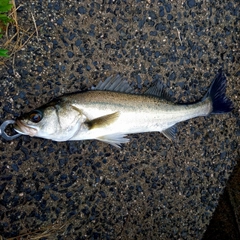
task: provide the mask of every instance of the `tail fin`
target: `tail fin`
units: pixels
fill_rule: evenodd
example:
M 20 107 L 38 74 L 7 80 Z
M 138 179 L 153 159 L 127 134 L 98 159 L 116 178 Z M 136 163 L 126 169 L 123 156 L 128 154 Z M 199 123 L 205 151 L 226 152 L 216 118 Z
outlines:
M 213 80 L 211 85 L 208 91 L 204 97 L 203 100 L 209 97 L 212 101 L 212 106 L 213 108 L 212 113 L 225 113 L 229 112 L 233 110 L 233 104 L 231 100 L 226 97 L 226 78 L 221 68 L 218 73 Z

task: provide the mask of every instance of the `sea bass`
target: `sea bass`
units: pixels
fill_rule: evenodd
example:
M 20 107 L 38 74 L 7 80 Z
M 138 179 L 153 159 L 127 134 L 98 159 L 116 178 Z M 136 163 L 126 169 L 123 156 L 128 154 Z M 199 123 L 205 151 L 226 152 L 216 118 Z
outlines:
M 87 91 L 65 95 L 55 99 L 49 103 L 19 117 L 16 121 L 14 128 L 18 133 L 57 141 L 64 141 L 87 140 L 95 139 L 120 147 L 122 143 L 126 143 L 130 140 L 124 137 L 128 134 L 139 133 L 156 131 L 161 132 L 170 139 L 174 138 L 176 131 L 176 123 L 200 116 L 206 116 L 212 113 L 225 113 L 229 112 L 234 108 L 231 100 L 226 97 L 226 78 L 222 71 L 223 70 L 219 70 L 208 91 L 200 102 L 189 104 L 175 104 L 168 100 L 168 95 L 161 84 L 157 84 L 149 89 L 143 94 L 136 94 L 126 80 L 122 80 L 120 76 L 107 78 L 104 82 L 100 82 L 94 89 Z

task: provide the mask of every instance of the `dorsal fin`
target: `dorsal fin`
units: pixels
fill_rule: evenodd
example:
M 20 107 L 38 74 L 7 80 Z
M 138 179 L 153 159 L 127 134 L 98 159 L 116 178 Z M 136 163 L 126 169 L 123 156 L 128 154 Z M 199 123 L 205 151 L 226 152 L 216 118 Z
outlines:
M 160 82 L 156 82 L 158 83 L 154 85 L 147 90 L 144 94 L 146 95 L 150 95 L 154 96 L 170 101 L 172 100 L 171 97 L 167 91 L 166 93 L 166 91 L 163 84 Z
M 92 90 L 105 90 L 119 92 L 130 93 L 134 93 L 134 91 L 131 87 L 128 82 L 119 75 L 118 75 L 115 77 L 111 76 L 107 78 L 103 83 L 101 80 L 95 88 L 92 88 Z

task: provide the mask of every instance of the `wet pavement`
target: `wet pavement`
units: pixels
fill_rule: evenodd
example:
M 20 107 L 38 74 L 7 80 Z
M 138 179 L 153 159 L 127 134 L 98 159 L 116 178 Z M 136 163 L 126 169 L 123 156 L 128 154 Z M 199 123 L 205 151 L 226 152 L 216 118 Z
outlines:
M 30 2 L 16 1 L 17 6 L 22 5 L 18 10 L 18 21 L 22 34 L 27 28 L 29 35 L 37 29 L 34 35 L 30 38 L 23 34 L 23 42 L 27 41 L 23 49 L 7 60 L 4 65 L 0 65 L 1 78 L 0 99 L 0 123 L 8 119 L 12 119 L 47 102 L 53 98 L 63 94 L 88 89 L 110 75 L 122 74 L 137 92 L 143 93 L 154 81 L 160 81 L 165 85 L 176 102 L 188 103 L 200 100 L 205 93 L 219 68 L 223 68 L 227 78 L 227 94 L 233 102 L 235 107 L 234 111 L 228 114 L 197 118 L 178 124 L 178 132 L 176 140 L 172 143 L 160 133 L 147 133 L 130 135 L 130 142 L 119 149 L 98 141 L 65 142 L 61 143 L 24 136 L 10 142 L 0 139 L 0 235 L 5 238 L 11 238 L 19 236 L 38 237 L 45 239 L 147 239 L 201 239 L 207 228 L 228 180 L 239 158 L 240 115 L 239 54 L 239 6 L 238 1 L 121 1 L 42 1 L 34 0 Z M 9 28 L 10 34 L 14 34 L 15 28 Z

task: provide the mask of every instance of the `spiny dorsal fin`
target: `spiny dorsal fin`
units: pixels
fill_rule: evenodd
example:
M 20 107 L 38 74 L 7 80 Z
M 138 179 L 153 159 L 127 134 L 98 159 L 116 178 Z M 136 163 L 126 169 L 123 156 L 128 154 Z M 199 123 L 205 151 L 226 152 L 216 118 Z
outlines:
M 101 136 L 96 138 L 97 140 L 105 142 L 114 146 L 118 148 L 121 148 L 121 144 L 124 143 L 130 142 L 129 141 L 128 137 L 127 139 L 126 137 L 125 139 L 126 135 L 121 133 L 116 133 L 114 134 Z
M 118 75 L 115 77 L 111 76 L 107 78 L 103 83 L 101 80 L 95 88 L 92 88 L 92 90 L 105 90 L 119 92 L 130 93 L 134 93 L 134 91 L 131 87 L 128 82 L 119 75 Z
M 166 129 L 163 131 L 161 132 L 171 141 L 173 141 L 176 136 L 177 130 L 177 129 L 176 125 L 175 125 L 171 126 L 172 127 Z
M 158 82 L 158 83 L 148 89 L 144 94 L 146 95 L 150 95 L 158 97 L 166 100 L 171 101 L 171 97 L 170 96 L 166 91 L 163 84 L 160 82 Z
M 105 127 L 108 125 L 109 125 L 115 121 L 119 116 L 119 112 L 115 112 L 115 113 L 110 114 L 99 117 L 89 121 L 85 122 L 85 126 L 86 124 L 89 130 L 96 128 Z

